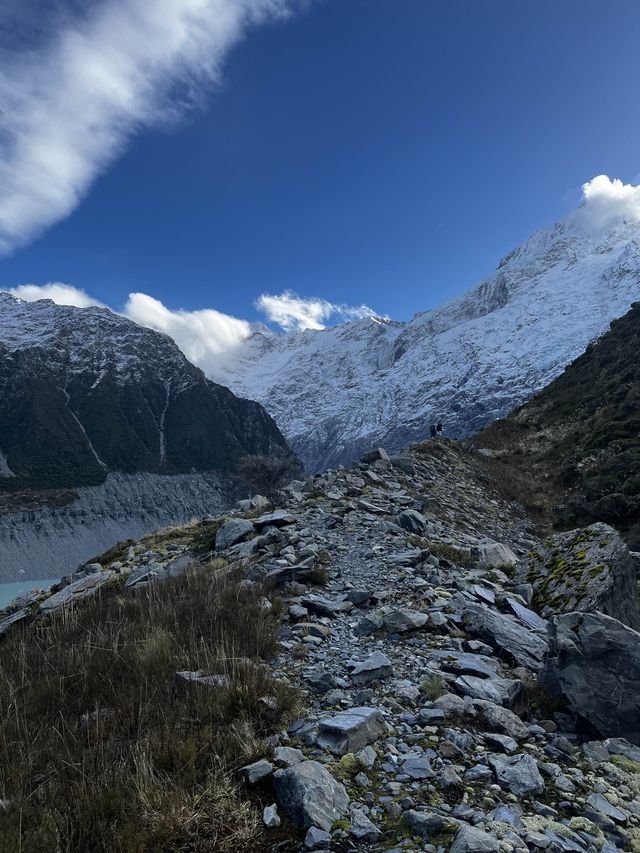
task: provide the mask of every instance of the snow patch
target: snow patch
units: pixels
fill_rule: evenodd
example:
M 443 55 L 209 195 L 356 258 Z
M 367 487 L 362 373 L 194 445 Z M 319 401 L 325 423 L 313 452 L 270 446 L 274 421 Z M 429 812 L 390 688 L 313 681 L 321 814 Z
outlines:
M 166 396 L 166 400 L 161 414 L 159 427 L 160 443 L 160 459 L 162 462 L 166 461 L 166 447 L 165 424 L 166 413 L 169 407 L 171 390 L 171 382 L 169 381 L 165 383 Z
M 70 405 L 70 398 L 67 389 L 61 389 L 66 399 L 68 411 L 77 424 L 85 438 L 92 454 L 100 466 L 105 470 L 109 467 L 102 461 L 94 447 L 88 435 L 84 426 L 72 409 Z

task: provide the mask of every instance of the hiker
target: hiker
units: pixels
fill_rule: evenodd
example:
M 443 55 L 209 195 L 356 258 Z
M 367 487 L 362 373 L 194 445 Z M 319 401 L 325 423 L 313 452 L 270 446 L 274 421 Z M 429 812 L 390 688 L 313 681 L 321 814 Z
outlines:
M 438 434 L 442 434 L 443 430 L 443 427 L 441 422 L 438 422 L 436 428 Z
M 436 436 L 436 427 L 435 425 L 431 425 L 430 428 L 430 433 L 432 438 L 435 438 Z

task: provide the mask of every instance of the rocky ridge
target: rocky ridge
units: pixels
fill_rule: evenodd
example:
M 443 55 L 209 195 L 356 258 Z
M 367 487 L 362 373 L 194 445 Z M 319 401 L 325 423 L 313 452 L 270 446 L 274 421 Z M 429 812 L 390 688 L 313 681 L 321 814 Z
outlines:
M 262 580 L 282 591 L 287 608 L 281 631 L 281 651 L 273 665 L 279 678 L 301 689 L 305 714 L 269 743 L 263 758 L 240 772 L 249 790 L 262 793 L 266 832 L 289 826 L 292 839 L 264 849 L 476 853 L 547 850 L 551 853 L 602 853 L 640 849 L 640 731 L 631 711 L 639 693 L 631 658 L 640 635 L 611 616 L 580 613 L 546 619 L 531 608 L 534 586 L 518 577 L 519 569 L 543 549 L 520 508 L 497 497 L 483 472 L 482 459 L 447 441 L 434 441 L 395 457 L 374 450 L 352 469 L 332 471 L 288 486 L 277 509 L 270 509 L 263 497 L 243 502 L 228 516 L 195 526 L 207 534 L 210 549 L 229 566 L 244 565 L 248 586 Z M 33 615 L 61 609 L 121 577 L 126 587 L 137 589 L 194 566 L 193 547 L 175 531 L 84 567 L 51 597 L 20 601 L 0 625 L 0 634 Z M 576 681 L 573 633 L 588 645 L 614 678 L 628 677 L 624 736 L 608 736 L 612 717 L 595 714 L 598 686 Z M 215 676 L 202 672 L 178 674 L 201 689 L 225 689 Z M 615 643 L 618 632 L 625 635 L 626 652 L 602 642 Z M 617 674 L 611 662 L 612 652 L 622 663 Z M 557 683 L 543 692 L 539 680 Z M 563 542 L 554 543 L 563 560 Z

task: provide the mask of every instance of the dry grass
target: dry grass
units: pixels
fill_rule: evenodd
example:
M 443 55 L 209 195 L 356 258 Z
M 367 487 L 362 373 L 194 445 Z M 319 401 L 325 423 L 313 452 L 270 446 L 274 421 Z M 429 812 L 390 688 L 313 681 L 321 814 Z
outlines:
M 138 545 L 147 550 L 154 550 L 161 549 L 168 544 L 176 544 L 188 549 L 192 554 L 197 555 L 207 554 L 215 550 L 215 536 L 219 528 L 225 521 L 226 517 L 220 517 L 207 522 L 197 521 L 177 527 L 161 529 L 144 537 L 138 541 L 130 539 L 119 542 L 103 553 L 86 561 L 88 563 L 98 563 L 107 568 L 114 562 L 123 560 L 126 552 L 130 546 Z
M 278 601 L 273 609 L 264 607 L 263 589 L 241 589 L 237 574 L 206 570 L 165 581 L 132 594 L 112 587 L 94 601 L 10 635 L 0 648 L 0 797 L 12 803 L 0 822 L 0 853 L 159 853 L 165 851 L 220 853 L 263 849 L 259 811 L 234 781 L 234 769 L 264 753 L 260 738 L 278 729 L 295 710 L 296 692 L 272 677 L 268 668 L 259 664 L 275 653 Z M 201 670 L 228 675 L 230 687 L 214 689 L 183 689 L 175 681 L 176 670 Z M 266 696 L 277 697 L 277 712 L 260 700 Z M 96 712 L 87 724 L 84 714 Z

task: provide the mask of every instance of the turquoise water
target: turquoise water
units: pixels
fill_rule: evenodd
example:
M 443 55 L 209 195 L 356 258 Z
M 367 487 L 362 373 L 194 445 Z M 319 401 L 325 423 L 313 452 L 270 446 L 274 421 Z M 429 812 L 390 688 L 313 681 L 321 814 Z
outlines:
M 10 602 L 18 596 L 34 589 L 47 589 L 53 584 L 58 582 L 59 578 L 56 579 L 32 580 L 7 583 L 0 583 L 0 609 L 7 606 Z

